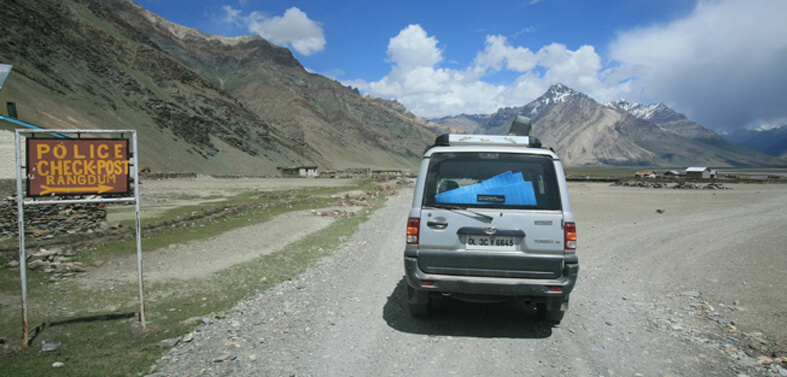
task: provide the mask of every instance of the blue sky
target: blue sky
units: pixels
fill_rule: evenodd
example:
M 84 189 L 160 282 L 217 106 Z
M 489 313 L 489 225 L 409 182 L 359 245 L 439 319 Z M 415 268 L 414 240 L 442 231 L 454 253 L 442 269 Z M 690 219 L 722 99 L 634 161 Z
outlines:
M 622 98 L 643 102 L 663 102 L 701 124 L 719 132 L 744 127 L 751 128 L 774 124 L 787 124 L 787 8 L 786 0 L 639 0 L 617 1 L 565 0 L 490 0 L 486 1 L 404 0 L 393 2 L 316 0 L 288 1 L 236 0 L 138 0 L 141 6 L 177 24 L 228 37 L 255 34 L 291 50 L 305 68 L 360 89 L 362 93 L 399 101 L 417 115 L 429 118 L 461 114 L 489 114 L 501 107 L 525 105 L 545 92 L 550 85 L 560 82 L 603 102 Z

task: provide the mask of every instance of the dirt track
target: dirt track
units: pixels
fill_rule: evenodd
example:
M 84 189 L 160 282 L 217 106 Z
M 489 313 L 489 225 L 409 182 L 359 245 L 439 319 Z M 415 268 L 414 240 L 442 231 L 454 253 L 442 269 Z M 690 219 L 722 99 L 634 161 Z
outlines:
M 376 375 L 439 375 L 696 376 L 777 375 L 785 365 L 756 358 L 784 356 L 787 296 L 781 277 L 787 265 L 785 221 L 787 205 L 787 185 L 734 185 L 732 190 L 664 190 L 612 187 L 598 183 L 574 183 L 569 186 L 580 237 L 580 277 L 569 311 L 561 325 L 553 327 L 537 320 L 529 308 L 511 304 L 472 305 L 449 301 L 439 303 L 434 318 L 414 319 L 406 311 L 402 259 L 404 226 L 412 191 L 406 190 L 395 196 L 326 262 L 300 276 L 241 303 L 188 336 L 159 360 L 159 374 L 167 376 L 225 375 L 242 376 L 273 375 L 357 376 Z M 259 241 L 256 233 L 239 231 L 231 236 L 252 243 Z M 296 226 L 297 220 L 281 217 L 276 220 Z

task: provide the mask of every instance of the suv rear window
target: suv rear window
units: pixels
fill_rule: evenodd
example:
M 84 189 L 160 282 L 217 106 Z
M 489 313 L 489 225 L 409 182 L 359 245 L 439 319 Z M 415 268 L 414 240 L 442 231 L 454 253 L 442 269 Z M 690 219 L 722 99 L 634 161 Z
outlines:
M 426 181 L 424 200 L 424 206 L 439 206 L 444 205 L 474 208 L 498 208 L 560 210 L 561 206 L 557 180 L 552 159 L 547 156 L 530 155 L 514 153 L 478 152 L 463 152 L 459 153 L 437 153 L 432 155 Z

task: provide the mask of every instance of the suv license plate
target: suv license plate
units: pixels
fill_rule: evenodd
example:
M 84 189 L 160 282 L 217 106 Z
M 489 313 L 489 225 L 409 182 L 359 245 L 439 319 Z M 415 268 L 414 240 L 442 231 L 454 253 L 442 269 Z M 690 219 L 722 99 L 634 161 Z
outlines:
M 514 250 L 516 245 L 516 241 L 514 237 L 501 237 L 481 236 L 469 235 L 466 240 L 466 249 L 485 249 L 508 250 Z

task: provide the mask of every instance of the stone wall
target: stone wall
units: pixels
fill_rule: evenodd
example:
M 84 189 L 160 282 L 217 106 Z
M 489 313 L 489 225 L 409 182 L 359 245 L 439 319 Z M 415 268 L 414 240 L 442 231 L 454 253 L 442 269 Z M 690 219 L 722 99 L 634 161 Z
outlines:
M 43 239 L 52 238 L 57 235 L 91 233 L 98 229 L 105 230 L 110 229 L 106 219 L 107 215 L 104 204 L 95 203 L 87 204 L 53 205 L 29 205 L 25 207 L 25 233 L 33 236 L 37 239 Z M 0 204 L 0 239 L 16 237 L 18 233 L 18 217 L 15 197 L 7 197 Z

